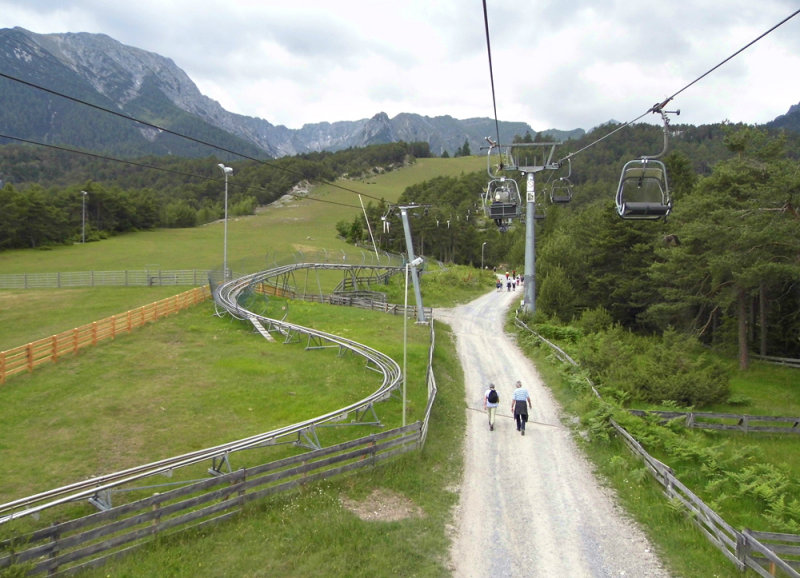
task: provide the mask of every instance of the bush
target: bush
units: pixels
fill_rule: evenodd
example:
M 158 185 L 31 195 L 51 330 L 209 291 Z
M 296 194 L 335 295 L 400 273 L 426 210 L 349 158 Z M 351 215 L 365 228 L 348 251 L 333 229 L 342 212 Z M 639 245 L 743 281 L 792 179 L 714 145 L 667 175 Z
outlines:
M 656 404 L 671 402 L 682 406 L 701 407 L 725 401 L 729 394 L 729 370 L 720 362 L 708 355 L 696 340 L 671 330 L 666 331 L 663 336 L 646 338 L 635 336 L 616 326 L 607 331 L 593 334 L 581 341 L 579 357 L 583 365 L 603 388 L 613 388 L 624 392 L 633 400 Z
M 602 307 L 586 310 L 582 313 L 576 325 L 586 332 L 591 333 L 598 332 L 606 330 L 613 326 L 613 319 L 610 313 Z

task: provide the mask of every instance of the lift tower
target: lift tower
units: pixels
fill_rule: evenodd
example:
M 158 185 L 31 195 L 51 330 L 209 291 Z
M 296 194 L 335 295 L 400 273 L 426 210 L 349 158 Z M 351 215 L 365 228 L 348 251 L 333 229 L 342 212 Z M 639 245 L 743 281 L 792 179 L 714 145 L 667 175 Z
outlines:
M 501 145 L 488 139 L 492 148 L 497 147 L 504 162 L 496 169 L 502 171 L 517 171 L 526 177 L 526 228 L 524 278 L 524 295 L 522 307 L 523 311 L 529 313 L 535 313 L 536 278 L 535 269 L 535 229 L 536 207 L 535 174 L 545 170 L 557 170 L 561 164 L 552 160 L 555 149 L 561 143 L 557 142 L 516 143 L 512 145 Z

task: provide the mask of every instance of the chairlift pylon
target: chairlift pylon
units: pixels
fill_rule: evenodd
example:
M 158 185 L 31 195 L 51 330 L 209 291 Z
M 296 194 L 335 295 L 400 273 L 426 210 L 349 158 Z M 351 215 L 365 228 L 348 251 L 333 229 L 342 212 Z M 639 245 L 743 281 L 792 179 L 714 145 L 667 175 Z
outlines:
M 668 183 L 666 166 L 658 159 L 666 153 L 668 141 L 668 124 L 667 111 L 655 108 L 652 112 L 660 112 L 663 123 L 664 142 L 662 151 L 658 155 L 641 157 L 627 162 L 623 167 L 616 195 L 616 208 L 619 215 L 622 219 L 645 220 L 655 220 L 667 217 L 671 211 L 672 205 Z M 679 110 L 675 113 L 680 114 Z

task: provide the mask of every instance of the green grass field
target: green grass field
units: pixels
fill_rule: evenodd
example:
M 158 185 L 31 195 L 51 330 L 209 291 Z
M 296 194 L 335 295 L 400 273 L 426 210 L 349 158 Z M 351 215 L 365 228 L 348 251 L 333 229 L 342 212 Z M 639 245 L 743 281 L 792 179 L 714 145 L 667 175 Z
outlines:
M 10 378 L 0 389 L 0 453 L 5 473 L 0 478 L 0 502 L 81 478 L 269 429 L 338 407 L 373 389 L 375 377 L 350 359 L 266 342 L 245 325 L 213 315 L 213 305 L 204 304 L 28 374 Z M 448 525 L 461 475 L 461 429 L 446 426 L 463 420 L 463 378 L 448 327 L 437 324 L 436 375 L 440 390 L 425 448 L 381 467 L 252 504 L 240 516 L 217 527 L 167 537 L 86 576 L 447 576 Z M 37 272 L 134 269 L 157 265 L 163 268 L 214 268 L 221 264 L 222 223 L 199 228 L 137 233 L 88 244 L 49 250 L 0 252 L 0 272 Z M 616 489 L 625 508 L 643 524 L 676 576 L 733 576 L 736 570 L 661 494 L 620 442 L 585 444 L 600 474 Z M 175 288 L 94 288 L 45 291 L 0 291 L 0 349 L 8 348 L 175 294 Z M 268 255 L 291 256 L 295 251 L 343 251 L 357 259 L 361 253 L 336 238 L 335 222 L 352 219 L 357 209 L 305 200 L 229 223 L 229 260 L 235 271 L 239 262 L 251 270 Z M 401 359 L 402 318 L 374 313 L 293 302 L 288 304 L 289 320 L 355 339 Z M 737 374 L 731 387 L 745 406 L 714 408 L 719 411 L 781 415 L 799 411 L 796 370 L 758 366 L 746 374 Z M 422 160 L 416 166 L 346 185 L 392 201 L 409 185 L 444 173 L 453 175 L 486 168 L 482 157 Z M 471 299 L 490 287 L 486 273 L 464 267 L 423 275 L 424 305 L 447 306 Z M 414 420 L 424 402 L 423 378 L 427 331 L 409 324 L 409 406 Z M 361 520 L 346 503 L 364 501 L 377 491 L 415 506 L 410 516 L 393 521 Z M 545 355 L 533 358 L 567 410 L 579 415 L 588 409 L 575 398 Z M 794 438 L 773 445 L 767 439 L 739 436 L 742 444 L 760 444 L 765 457 L 799 459 Z M 358 206 L 358 197 L 335 188 L 318 187 L 313 194 Z M 387 401 L 379 411 L 389 425 L 400 420 L 399 403 Z M 386 289 L 390 301 L 402 302 L 403 280 L 397 277 Z
M 16 250 L 0 252 L 0 273 L 28 273 L 70 271 L 110 271 L 142 269 L 220 269 L 223 259 L 223 222 L 219 222 L 190 229 L 165 229 L 121 235 L 98 242 L 38 250 Z M 350 207 L 304 199 L 278 208 L 266 208 L 254 216 L 231 218 L 228 224 L 228 262 L 235 271 L 239 263 L 260 265 L 267 254 L 290 257 L 297 251 L 345 253 L 360 262 L 362 252 L 338 238 L 335 225 L 340 220 L 352 221 L 353 217 L 361 212 L 358 195 L 329 185 L 314 186 L 311 196 L 323 200 L 346 204 Z M 407 186 L 440 175 L 455 176 L 485 169 L 485 157 L 474 156 L 449 159 L 420 159 L 412 166 L 372 177 L 364 181 L 341 181 L 341 186 L 395 203 Z M 364 196 L 364 205 L 372 200 Z M 481 191 L 475 191 L 476 200 Z
M 10 470 L 0 480 L 0 502 L 103 473 L 267 430 L 319 414 L 358 399 L 377 387 L 376 376 L 350 355 L 340 359 L 332 351 L 304 352 L 301 346 L 269 344 L 242 323 L 214 316 L 209 302 L 27 374 L 11 378 L 0 389 L 0 455 Z M 350 575 L 446 575 L 447 526 L 461 469 L 458 436 L 437 424 L 462 410 L 463 382 L 447 327 L 440 327 L 436 357 L 440 394 L 426 449 L 376 470 L 256 504 L 234 522 L 208 532 L 159 540 L 144 552 L 99 570 L 97 575 L 207 575 L 238 575 L 328 575 L 337 568 Z M 82 246 L 0 254 L 0 272 L 17 272 L 133 269 L 146 266 L 185 268 L 214 266 L 221 243 L 221 225 L 195 229 L 136 233 Z M 0 292 L 0 341 L 7 348 L 163 298 L 165 289 L 95 288 L 69 290 Z M 237 259 L 257 264 L 265 255 L 352 248 L 335 238 L 335 222 L 352 218 L 355 210 L 306 200 L 294 206 L 263 210 L 257 215 L 229 224 L 230 261 L 235 270 Z M 288 319 L 358 340 L 402 360 L 402 317 L 292 301 L 288 306 Z M 440 174 L 482 169 L 482 158 L 422 161 L 412 168 L 370 179 L 370 192 L 395 199 L 408 184 Z M 341 505 L 340 498 L 365 500 L 375 489 L 413 503 L 418 510 L 414 517 L 381 525 L 362 520 Z M 411 421 L 419 418 L 427 397 L 424 377 L 428 337 L 427 328 L 408 325 L 408 410 Z M 462 286 L 447 278 L 451 291 L 431 291 L 431 304 L 446 306 L 484 292 L 485 280 L 463 267 L 449 273 L 464 281 Z M 401 405 L 395 400 L 380 405 L 380 417 L 387 426 L 400 425 Z M 349 193 L 321 187 L 315 193 L 342 201 Z M 247 459 L 266 461 L 293 449 L 280 449 Z M 403 295 L 402 279 L 395 279 L 386 291 L 395 296 Z M 330 443 L 346 433 L 338 429 L 326 434 Z M 359 540 L 373 548 L 354 548 Z

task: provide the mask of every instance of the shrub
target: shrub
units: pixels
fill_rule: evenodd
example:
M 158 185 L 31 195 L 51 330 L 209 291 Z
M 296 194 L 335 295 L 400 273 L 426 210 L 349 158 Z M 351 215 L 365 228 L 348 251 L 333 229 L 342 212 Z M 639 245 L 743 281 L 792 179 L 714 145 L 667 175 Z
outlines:
M 607 331 L 592 334 L 581 342 L 579 357 L 594 379 L 605 388 L 613 388 L 627 393 L 632 400 L 656 403 L 672 402 L 684 406 L 703 407 L 726 400 L 729 393 L 729 374 L 727 368 L 720 362 L 712 358 L 704 351 L 696 340 L 669 329 L 661 338 L 634 336 L 616 326 Z

